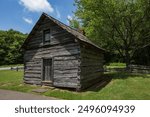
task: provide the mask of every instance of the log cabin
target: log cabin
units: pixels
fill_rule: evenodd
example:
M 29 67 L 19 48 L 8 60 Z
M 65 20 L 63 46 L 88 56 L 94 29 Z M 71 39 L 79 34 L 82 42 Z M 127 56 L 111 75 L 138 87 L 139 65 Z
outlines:
M 56 87 L 71 88 L 79 90 L 87 88 L 98 82 L 102 80 L 104 57 L 103 53 L 106 51 L 93 43 L 85 36 L 81 33 L 75 29 L 68 26 L 64 24 L 50 16 L 45 13 L 43 13 L 35 25 L 22 46 L 24 53 L 24 79 L 23 77 L 24 82 L 29 84 L 44 85 Z

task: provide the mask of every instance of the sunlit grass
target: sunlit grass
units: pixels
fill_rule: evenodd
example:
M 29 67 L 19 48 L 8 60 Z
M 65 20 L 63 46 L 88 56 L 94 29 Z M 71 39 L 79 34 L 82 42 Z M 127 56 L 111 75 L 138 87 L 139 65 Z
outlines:
M 112 80 L 104 87 L 103 88 L 95 87 L 94 86 L 81 92 L 71 91 L 66 89 L 62 89 L 56 88 L 52 89 L 48 88 L 48 91 L 44 93 L 39 93 L 42 95 L 54 97 L 62 99 L 79 100 L 109 100 L 114 99 L 112 100 L 133 99 L 139 99 L 143 100 L 150 99 L 150 74 L 135 74 L 125 73 L 121 72 L 123 73 L 111 73 L 105 74 L 105 77 L 112 78 Z M 18 71 L 20 72 L 14 71 L 0 71 L 0 89 L 14 90 L 16 91 L 32 93 L 33 88 L 34 89 L 41 88 L 40 86 L 27 85 L 23 83 L 23 71 Z

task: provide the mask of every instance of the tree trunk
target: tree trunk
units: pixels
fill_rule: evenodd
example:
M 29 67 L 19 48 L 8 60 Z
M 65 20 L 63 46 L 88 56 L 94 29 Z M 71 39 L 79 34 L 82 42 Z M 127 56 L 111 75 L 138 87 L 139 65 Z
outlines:
M 126 70 L 129 71 L 130 69 L 129 64 L 130 66 L 130 55 L 128 50 L 125 50 L 125 60 L 126 66 Z

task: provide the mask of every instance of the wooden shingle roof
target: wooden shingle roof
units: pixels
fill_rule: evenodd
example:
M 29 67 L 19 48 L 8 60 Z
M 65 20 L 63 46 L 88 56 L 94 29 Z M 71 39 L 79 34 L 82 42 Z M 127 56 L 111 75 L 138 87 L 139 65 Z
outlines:
M 92 42 L 85 36 L 81 33 L 74 29 L 68 26 L 54 18 L 45 13 L 43 13 L 36 24 L 35 25 L 25 41 L 22 47 L 22 48 L 25 47 L 26 42 L 32 37 L 34 30 L 36 30 L 36 28 L 40 25 L 40 21 L 41 22 L 43 18 L 47 17 L 48 18 L 62 28 L 68 32 L 76 37 L 78 37 L 76 38 L 80 40 L 78 41 L 81 41 L 91 45 L 92 46 L 102 51 L 106 51 L 102 48 L 101 48 Z

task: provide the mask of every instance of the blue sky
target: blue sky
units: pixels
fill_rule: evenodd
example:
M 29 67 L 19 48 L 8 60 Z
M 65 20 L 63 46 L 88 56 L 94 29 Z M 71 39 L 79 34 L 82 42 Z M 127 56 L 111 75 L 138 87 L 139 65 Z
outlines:
M 7 30 L 12 28 L 13 29 L 20 31 L 24 33 L 29 33 L 36 22 L 42 13 L 43 12 L 45 12 L 50 15 L 64 23 L 67 24 L 67 18 L 71 18 L 73 15 L 73 11 L 75 11 L 75 6 L 73 5 L 74 1 L 75 0 L 0 0 L 0 30 Z

